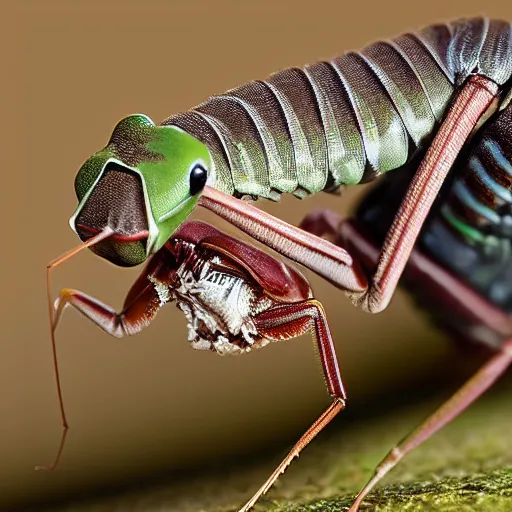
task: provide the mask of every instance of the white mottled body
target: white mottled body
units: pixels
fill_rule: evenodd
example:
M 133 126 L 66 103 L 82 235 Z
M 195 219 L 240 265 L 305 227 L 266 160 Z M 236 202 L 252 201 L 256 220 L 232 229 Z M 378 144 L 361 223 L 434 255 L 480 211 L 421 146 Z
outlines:
M 212 350 L 222 355 L 244 353 L 268 344 L 268 340 L 260 337 L 254 322 L 254 317 L 275 305 L 274 301 L 263 293 L 261 289 L 246 275 L 224 263 L 221 257 L 204 253 L 199 256 L 195 253 L 193 244 L 186 244 L 185 256 L 176 272 L 176 282 L 172 286 L 153 277 L 151 279 L 162 304 L 174 300 L 187 318 L 189 333 L 188 338 L 193 348 L 199 350 Z

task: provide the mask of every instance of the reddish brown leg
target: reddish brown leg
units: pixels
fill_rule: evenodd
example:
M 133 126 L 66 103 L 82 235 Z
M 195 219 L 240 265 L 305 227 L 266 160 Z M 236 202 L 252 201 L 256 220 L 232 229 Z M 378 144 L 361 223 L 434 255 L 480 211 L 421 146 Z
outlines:
M 426 217 L 455 159 L 481 117 L 492 103 L 498 91 L 497 85 L 482 76 L 473 76 L 463 88 L 451 107 L 413 179 L 384 243 L 378 266 L 368 289 L 366 277 L 358 265 L 345 250 L 334 249 L 334 244 L 304 232 L 248 204 L 206 186 L 199 203 L 219 215 L 248 234 L 289 258 L 306 266 L 342 289 L 351 292 L 354 302 L 370 312 L 382 311 L 389 302 Z
M 342 289 L 357 292 L 362 292 L 366 290 L 368 285 L 366 277 L 357 264 L 344 249 L 301 229 L 287 223 L 245 202 L 210 187 L 206 186 L 200 200 L 201 205 L 215 213 L 262 243 L 290 259 L 305 266 Z
M 480 77 L 474 77 L 461 92 L 449 112 L 413 179 L 389 230 L 379 256 L 377 267 L 370 281 L 369 289 L 363 292 L 351 294 L 355 302 L 359 304 L 367 311 L 374 313 L 385 309 L 394 293 L 399 279 L 402 274 L 422 226 L 441 187 L 458 153 L 479 119 L 488 107 L 496 93 L 494 84 Z M 341 217 L 332 211 L 320 210 L 309 215 L 302 221 L 301 227 L 320 236 L 324 234 L 334 235 L 335 226 L 341 221 Z M 363 259 L 355 258 L 363 267 L 369 268 L 364 259 L 368 260 L 368 256 L 365 252 L 371 253 L 373 261 L 376 248 L 368 246 L 362 251 Z M 352 254 L 350 250 L 351 241 L 349 237 L 343 245 Z
M 160 307 L 158 296 L 153 285 L 147 281 L 147 276 L 145 275 L 141 278 L 148 283 L 131 303 L 125 305 L 122 311 L 118 313 L 113 308 L 78 290 L 62 289 L 56 303 L 56 311 L 53 331 L 55 332 L 64 311 L 69 304 L 78 311 L 92 321 L 103 330 L 112 336 L 118 338 L 139 333 L 145 327 L 149 325 Z
M 414 249 L 409 258 L 406 269 L 407 278 L 431 296 L 436 298 L 439 308 L 449 309 L 455 316 L 468 325 L 465 335 L 476 341 L 480 341 L 477 337 L 471 334 L 470 327 L 475 325 L 480 331 L 483 326 L 505 339 L 512 336 L 512 323 L 509 315 L 484 299 L 475 291 L 453 274 L 449 272 L 418 249 Z M 318 209 L 309 213 L 301 223 L 300 227 L 318 236 L 329 236 L 349 251 L 367 273 L 373 273 L 379 260 L 380 250 L 354 219 L 343 220 L 342 216 L 337 212 L 325 209 Z
M 423 224 L 434 202 L 449 171 L 462 147 L 482 116 L 491 104 L 498 91 L 496 84 L 481 76 L 473 76 L 461 91 L 450 109 L 414 177 L 396 215 L 382 247 L 377 268 L 371 280 L 369 290 L 359 295 L 354 294 L 355 302 L 360 304 L 367 311 L 374 313 L 381 311 L 386 308 L 395 290 Z
M 470 405 L 494 383 L 506 370 L 512 362 L 512 339 L 505 343 L 501 350 L 494 356 L 462 387 L 446 402 L 422 424 L 391 450 L 378 466 L 373 476 L 357 496 L 349 511 L 356 512 L 364 498 L 373 488 L 406 454 L 428 439 L 435 433 L 465 410 Z
M 341 214 L 333 210 L 321 208 L 317 208 L 309 212 L 304 218 L 299 225 L 299 228 L 302 229 L 319 237 L 327 236 L 332 240 L 334 244 L 338 243 L 340 228 L 343 218 Z
M 36 466 L 36 470 L 52 470 L 57 467 L 63 450 L 67 434 L 68 426 L 66 419 L 60 384 L 56 351 L 55 332 L 64 310 L 68 305 L 72 306 L 108 333 L 117 337 L 134 334 L 140 331 L 151 322 L 161 305 L 160 300 L 153 284 L 148 280 L 148 276 L 156 275 L 160 267 L 159 262 L 160 258 L 165 255 L 165 249 L 162 252 L 154 256 L 148 266 L 134 284 L 127 295 L 122 312 L 118 313 L 110 307 L 91 297 L 77 290 L 65 289 L 61 290 L 59 297 L 51 311 L 51 335 L 54 352 L 54 362 L 56 373 L 58 396 L 63 422 L 63 432 L 55 460 L 50 466 Z
M 269 339 L 279 340 L 292 338 L 309 331 L 313 333 L 318 348 L 327 386 L 333 402 L 310 427 L 295 445 L 268 479 L 248 502 L 239 511 L 246 512 L 250 510 L 262 495 L 264 495 L 287 468 L 295 457 L 298 457 L 301 452 L 345 406 L 345 393 L 341 379 L 334 347 L 322 304 L 313 299 L 301 303 L 283 305 L 272 309 L 259 315 L 256 320 L 256 325 L 259 333 Z
M 512 328 L 510 317 L 487 301 L 453 275 L 448 272 L 416 248 L 411 254 L 406 270 L 407 276 L 417 286 L 424 288 L 429 295 L 439 299 L 438 307 L 447 309 L 470 326 L 475 325 L 478 331 L 484 326 L 500 335 L 510 337 Z M 349 512 L 355 512 L 364 498 L 383 477 L 390 470 L 400 461 L 402 457 L 430 437 L 464 410 L 495 382 L 512 362 L 512 339 L 506 341 L 498 353 L 494 356 L 449 400 L 421 425 L 394 448 L 379 465 L 371 479 L 358 496 Z M 353 220 L 342 222 L 340 229 L 341 241 L 362 264 L 365 269 L 374 269 L 379 257 L 379 248 L 362 231 Z M 325 233 L 326 225 L 325 218 L 333 218 L 334 212 L 319 211 L 309 221 L 310 229 L 315 229 L 320 236 Z
M 478 342 L 480 340 L 470 332 L 473 325 L 479 332 L 483 326 L 493 332 L 503 340 L 512 336 L 512 324 L 510 316 L 503 311 L 486 300 L 456 276 L 442 267 L 417 248 L 412 251 L 405 271 L 408 280 L 413 283 L 415 287 L 422 289 L 424 293 L 435 299 L 439 310 L 448 310 L 457 318 L 468 326 L 464 334 Z M 379 248 L 363 231 L 355 220 L 347 220 L 340 225 L 340 241 L 361 263 L 364 268 L 370 270 L 375 268 L 379 255 Z

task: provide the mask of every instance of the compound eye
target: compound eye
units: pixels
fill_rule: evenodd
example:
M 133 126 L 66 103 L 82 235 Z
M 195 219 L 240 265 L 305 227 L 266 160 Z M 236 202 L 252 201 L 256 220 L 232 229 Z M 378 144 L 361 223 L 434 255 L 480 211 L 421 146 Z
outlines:
M 193 197 L 203 190 L 207 180 L 207 172 L 205 168 L 199 164 L 196 164 L 192 169 L 190 173 L 190 193 Z

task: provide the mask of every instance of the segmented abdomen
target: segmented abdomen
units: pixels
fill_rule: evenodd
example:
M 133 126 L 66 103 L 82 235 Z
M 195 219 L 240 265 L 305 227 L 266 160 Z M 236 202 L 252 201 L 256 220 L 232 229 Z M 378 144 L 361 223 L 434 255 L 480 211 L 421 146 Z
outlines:
M 464 167 L 459 171 L 441 210 L 441 215 L 448 223 L 472 242 L 496 245 L 498 239 L 512 239 L 512 106 L 511 104 L 485 125 L 478 142 L 471 151 Z
M 163 125 L 176 125 L 205 143 L 210 150 L 215 166 L 215 187 L 229 194 L 259 196 L 277 200 L 281 193 L 292 193 L 300 197 L 345 185 L 356 184 L 401 166 L 430 140 L 456 90 L 471 73 L 479 73 L 502 85 L 512 75 L 512 30 L 509 22 L 479 18 L 431 26 L 413 34 L 405 34 L 390 41 L 373 44 L 361 51 L 348 53 L 333 60 L 281 71 L 262 81 L 255 81 L 214 97 L 190 111 L 172 116 L 164 121 Z

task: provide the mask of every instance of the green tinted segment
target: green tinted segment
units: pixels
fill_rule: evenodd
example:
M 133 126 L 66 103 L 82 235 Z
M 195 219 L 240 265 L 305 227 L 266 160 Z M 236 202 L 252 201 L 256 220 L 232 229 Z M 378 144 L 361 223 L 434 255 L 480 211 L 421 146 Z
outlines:
M 139 175 L 143 186 L 145 203 L 148 217 L 149 235 L 147 250 L 148 255 L 160 249 L 179 226 L 188 216 L 197 202 L 199 195 L 190 196 L 189 172 L 198 163 L 209 171 L 212 167 L 209 153 L 207 147 L 195 138 L 173 126 L 157 126 L 145 115 L 138 114 L 127 117 L 118 123 L 107 146 L 95 154 L 84 163 L 75 180 L 75 190 L 80 203 L 77 210 L 71 220 L 72 224 L 109 162 L 114 162 Z

